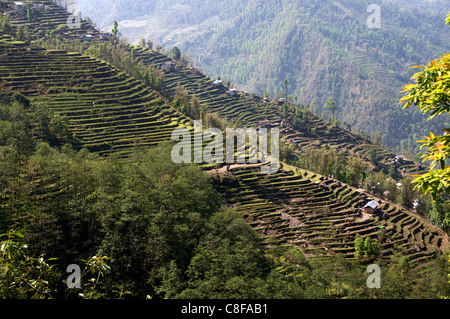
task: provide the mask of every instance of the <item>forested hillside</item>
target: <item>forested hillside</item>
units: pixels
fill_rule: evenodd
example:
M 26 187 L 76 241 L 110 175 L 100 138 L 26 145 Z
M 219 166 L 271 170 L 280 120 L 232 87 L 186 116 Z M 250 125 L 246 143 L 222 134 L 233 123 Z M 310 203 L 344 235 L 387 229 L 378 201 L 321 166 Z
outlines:
M 407 83 L 413 72 L 408 67 L 430 61 L 449 49 L 450 33 L 443 22 L 447 12 L 440 9 L 445 5 L 441 2 L 420 11 L 411 4 L 405 7 L 401 4 L 363 0 L 353 1 L 223 1 L 218 0 L 176 1 L 116 1 L 107 9 L 102 9 L 102 0 L 88 1 L 78 1 L 84 15 L 89 16 L 102 27 L 109 28 L 113 19 L 122 20 L 121 29 L 124 36 L 137 43 L 141 37 L 162 43 L 168 48 L 177 46 L 208 74 L 229 80 L 237 87 L 262 95 L 264 91 L 274 97 L 280 92 L 284 92 L 284 80 L 288 81 L 288 94 L 302 104 L 315 104 L 319 115 L 329 112 L 324 106 L 329 97 L 335 101 L 339 120 L 351 125 L 356 132 L 363 131 L 373 136 L 380 131 L 386 145 L 397 151 L 410 151 L 415 155 L 418 151 L 415 141 L 442 126 L 438 120 L 428 122 L 419 112 L 412 110 L 403 113 L 398 105 L 400 87 Z M 365 24 L 369 15 L 367 8 L 372 2 L 381 6 L 381 29 L 371 29 Z

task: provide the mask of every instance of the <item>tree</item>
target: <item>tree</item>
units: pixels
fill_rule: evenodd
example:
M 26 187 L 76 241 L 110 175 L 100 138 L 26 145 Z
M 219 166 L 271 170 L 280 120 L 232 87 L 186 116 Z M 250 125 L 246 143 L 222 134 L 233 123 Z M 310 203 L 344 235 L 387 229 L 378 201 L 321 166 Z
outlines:
M 105 256 L 94 256 L 82 261 L 85 265 L 84 271 L 80 274 L 80 280 L 87 275 L 93 276 L 77 289 L 68 289 L 64 285 L 67 281 L 61 280 L 62 276 L 57 270 L 57 258 L 47 258 L 42 254 L 38 257 L 33 256 L 24 240 L 24 235 L 19 232 L 10 230 L 7 234 L 0 235 L 3 240 L 0 243 L 0 298 L 29 299 L 51 299 L 62 297 L 61 292 L 66 288 L 64 296 L 66 298 L 73 294 L 77 293 L 77 297 L 85 299 L 90 299 L 102 297 L 99 290 L 101 280 L 109 271 L 110 267 L 106 262 L 109 258 Z
M 288 95 L 288 87 L 287 89 L 288 84 L 288 80 L 286 78 L 284 81 L 284 98 L 287 99 Z
M 284 161 L 288 163 L 290 163 L 294 152 L 293 148 L 289 145 L 284 144 L 282 145 L 281 146 L 280 153 L 280 157 L 282 161 Z
M 19 26 L 16 33 L 16 38 L 20 41 L 25 41 L 25 33 L 22 26 Z
M 289 112 L 289 107 L 287 103 L 285 102 L 282 107 L 282 114 L 283 118 L 287 119 Z
M 6 10 L 8 6 L 8 4 L 3 0 L 1 0 L 0 3 L 0 11 Z
M 153 50 L 153 42 L 151 40 L 147 40 L 147 44 L 146 42 L 147 46 L 147 48 L 151 50 Z
M 392 179 L 389 179 L 386 183 L 386 189 L 387 193 L 386 197 L 389 198 L 387 199 L 393 202 L 397 202 L 400 192 L 397 185 L 396 181 Z
M 179 48 L 175 46 L 171 50 L 171 57 L 175 60 L 180 60 L 181 56 L 181 52 Z
M 336 107 L 336 103 L 333 99 L 329 98 L 326 102 L 325 107 L 329 109 L 330 113 L 330 121 L 333 122 L 335 121 L 335 117 L 337 108 Z
M 428 114 L 428 121 L 436 116 L 450 113 L 450 53 L 442 55 L 439 59 L 434 60 L 424 67 L 418 66 L 414 66 L 411 68 L 420 68 L 421 72 L 415 74 L 412 78 L 416 80 L 416 84 L 409 84 L 404 87 L 402 91 L 408 94 L 401 98 L 400 103 L 405 103 L 403 109 L 409 108 L 412 105 L 418 105 L 423 114 Z M 424 162 L 431 161 L 430 169 L 428 173 L 417 177 L 413 182 L 417 184 L 415 188 L 420 189 L 426 194 L 430 193 L 434 200 L 441 194 L 450 194 L 450 167 L 445 164 L 450 155 L 450 128 L 444 128 L 444 135 L 436 135 L 432 133 L 423 140 L 417 141 L 422 144 L 421 149 L 428 148 L 427 152 L 423 156 Z M 446 23 L 450 25 L 450 11 Z
M 370 237 L 366 237 L 365 240 L 358 236 L 355 240 L 355 245 L 354 243 L 355 251 L 355 257 L 357 257 L 357 259 L 366 259 L 366 258 L 370 259 L 379 256 L 381 250 L 381 246 L 377 239 L 373 239 L 373 241 Z
M 405 207 L 411 209 L 413 208 L 414 194 L 412 182 L 411 178 L 406 178 L 402 181 L 401 194 L 401 204 Z
M 27 12 L 27 18 L 28 22 L 32 22 L 31 21 L 33 17 L 33 13 L 31 9 L 31 3 L 26 3 L 25 5 Z
M 115 21 L 113 23 L 112 36 L 114 44 L 115 43 L 119 40 L 118 23 L 119 22 Z
M 5 34 L 12 34 L 13 30 L 11 20 L 11 18 L 9 14 L 5 15 L 7 16 L 0 16 L 0 27 Z
M 378 147 L 377 146 L 373 146 L 369 149 L 368 154 L 369 158 L 371 163 L 376 167 L 378 166 L 379 162 L 382 158 L 382 156 Z
M 25 108 L 29 108 L 30 106 L 30 100 L 21 93 L 19 92 L 15 92 L 14 94 L 13 92 L 12 98 L 13 100 L 18 102 Z
M 134 62 L 136 58 L 136 50 L 134 46 L 131 51 L 131 60 Z

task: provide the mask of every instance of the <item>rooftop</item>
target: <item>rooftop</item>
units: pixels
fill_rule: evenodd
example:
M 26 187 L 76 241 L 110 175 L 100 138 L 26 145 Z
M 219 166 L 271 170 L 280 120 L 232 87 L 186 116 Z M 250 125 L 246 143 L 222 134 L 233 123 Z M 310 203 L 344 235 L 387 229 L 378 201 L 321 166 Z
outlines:
M 365 205 L 364 208 L 371 207 L 369 208 L 375 209 L 381 204 L 374 200 L 370 202 Z

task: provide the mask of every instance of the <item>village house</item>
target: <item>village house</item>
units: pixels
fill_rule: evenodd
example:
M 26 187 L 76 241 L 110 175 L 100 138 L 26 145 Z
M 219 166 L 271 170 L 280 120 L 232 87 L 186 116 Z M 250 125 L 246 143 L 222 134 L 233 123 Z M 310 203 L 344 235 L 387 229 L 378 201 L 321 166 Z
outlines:
M 271 126 L 271 122 L 268 120 L 263 120 L 259 121 L 259 126 L 262 127 L 267 127 Z
M 166 71 L 170 71 L 174 69 L 173 63 L 170 61 L 166 61 L 168 62 L 164 62 L 162 65 L 162 68 Z
M 24 6 L 23 2 L 14 2 L 13 7 L 15 10 L 20 10 L 24 8 Z
M 405 158 L 403 155 L 399 155 L 392 158 L 388 159 L 391 165 L 398 165 L 402 164 Z
M 237 89 L 230 89 L 226 92 L 227 94 L 227 95 L 231 96 L 235 96 L 239 95 L 237 93 Z
M 215 87 L 220 87 L 221 86 L 223 82 L 220 80 L 216 80 L 211 84 Z
M 40 3 L 33 3 L 33 6 L 36 8 L 43 8 L 46 6 L 44 4 Z
M 91 41 L 93 38 L 93 36 L 89 34 L 87 34 L 83 36 L 82 40 L 87 41 Z
M 380 203 L 376 202 L 378 201 L 372 200 L 372 201 L 366 204 L 363 208 L 363 209 L 366 213 L 373 214 L 378 208 L 380 204 Z
M 101 31 L 99 37 L 101 38 L 99 39 L 106 40 L 107 40 L 107 41 L 111 39 L 112 35 L 110 32 L 106 31 Z
M 278 104 L 281 105 L 285 103 L 286 101 L 286 99 L 285 98 L 282 98 L 278 99 Z

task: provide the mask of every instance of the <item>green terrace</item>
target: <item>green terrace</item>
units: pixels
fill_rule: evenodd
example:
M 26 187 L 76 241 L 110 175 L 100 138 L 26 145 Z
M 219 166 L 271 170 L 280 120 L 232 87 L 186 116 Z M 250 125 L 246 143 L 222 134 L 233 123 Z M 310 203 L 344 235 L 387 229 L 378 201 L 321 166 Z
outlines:
M 258 169 L 249 167 L 232 168 L 231 174 L 239 186 L 217 185 L 227 203 L 242 212 L 248 223 L 264 236 L 268 245 L 276 243 L 284 245 L 295 245 L 307 255 L 319 252 L 325 255 L 334 254 L 341 254 L 354 259 L 354 241 L 356 237 L 379 239 L 381 246 L 381 260 L 387 260 L 397 251 L 406 256 L 414 263 L 429 259 L 444 252 L 448 246 L 448 237 L 440 230 L 418 216 L 402 207 L 380 200 L 380 208 L 373 214 L 368 214 L 361 209 L 371 199 L 366 193 L 358 191 L 344 184 L 321 177 L 315 182 L 309 179 L 305 172 L 281 171 L 269 176 L 261 175 Z M 386 235 L 380 235 L 383 228 Z
M 72 54 L 62 51 L 49 51 L 25 46 L 21 43 L 15 44 L 5 37 L 6 41 L 0 40 L 0 78 L 5 91 L 18 91 L 26 95 L 35 103 L 45 104 L 55 112 L 69 120 L 69 129 L 83 145 L 100 154 L 119 153 L 124 156 L 129 155 L 137 141 L 143 146 L 153 146 L 164 140 L 169 140 L 173 130 L 178 127 L 188 125 L 189 120 L 179 115 L 159 93 L 146 87 L 139 81 L 113 68 L 104 62 L 77 54 Z
M 80 20 L 80 28 L 68 29 L 67 22 L 70 15 L 64 8 L 57 6 L 54 2 L 42 0 L 38 0 L 34 1 L 24 0 L 24 4 L 31 3 L 31 17 L 28 16 L 26 7 L 17 11 L 11 6 L 8 11 L 12 19 L 12 26 L 15 31 L 20 27 L 27 29 L 32 39 L 35 39 L 46 36 L 46 31 L 47 31 L 59 34 L 65 38 L 81 38 L 88 33 L 94 36 L 99 36 L 99 31 L 94 28 L 85 20 Z M 40 6 L 35 6 L 36 4 Z

